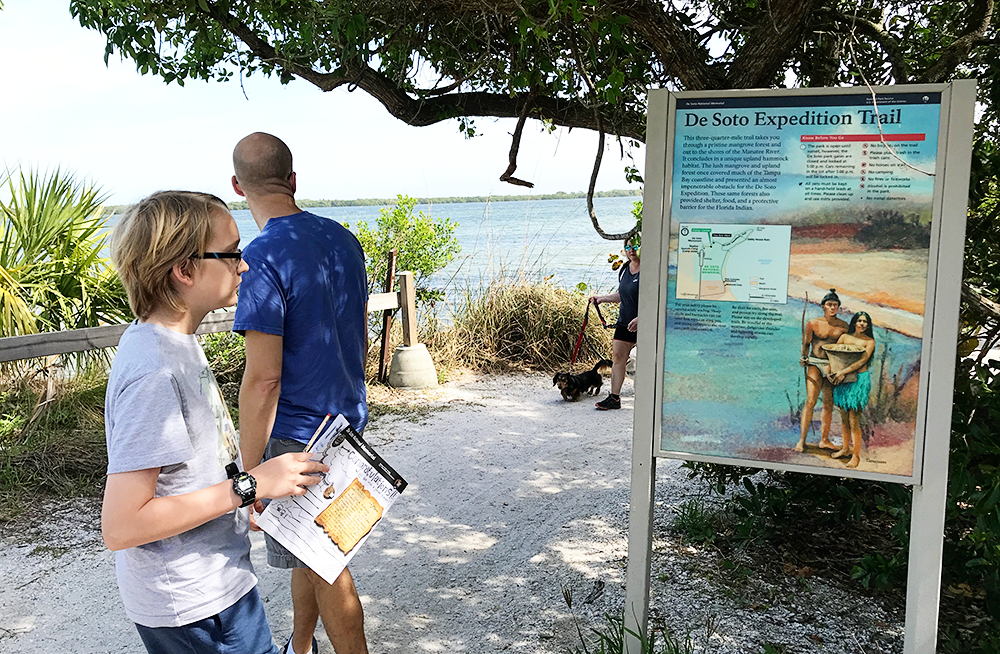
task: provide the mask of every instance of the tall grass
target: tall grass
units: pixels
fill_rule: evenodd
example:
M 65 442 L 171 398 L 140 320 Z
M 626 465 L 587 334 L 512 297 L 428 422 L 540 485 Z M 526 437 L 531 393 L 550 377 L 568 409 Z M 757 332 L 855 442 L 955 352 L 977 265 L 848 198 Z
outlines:
M 35 498 L 49 496 L 66 497 L 95 494 L 102 486 L 107 463 L 104 429 L 103 404 L 107 381 L 107 370 L 98 361 L 68 379 L 49 380 L 41 376 L 8 379 L 0 389 L 0 522 L 15 517 Z M 47 373 L 51 374 L 51 368 L 39 368 Z
M 457 304 L 450 325 L 439 325 L 437 331 L 423 335 L 438 364 L 448 367 L 464 367 L 488 373 L 507 372 L 517 370 L 555 370 L 568 368 L 587 308 L 587 297 L 583 292 L 546 284 L 505 283 L 501 281 L 492 283 L 481 291 L 466 290 Z M 574 371 L 578 370 L 600 358 L 609 358 L 611 350 L 611 331 L 603 329 L 593 309 Z

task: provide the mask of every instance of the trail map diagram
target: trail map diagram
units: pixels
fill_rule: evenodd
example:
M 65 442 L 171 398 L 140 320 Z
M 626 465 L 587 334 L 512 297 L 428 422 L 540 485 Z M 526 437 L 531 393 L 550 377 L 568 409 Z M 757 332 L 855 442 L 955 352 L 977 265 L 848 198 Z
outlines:
M 679 230 L 677 264 L 676 298 L 680 300 L 694 300 L 785 304 L 787 300 L 791 227 L 787 225 L 741 225 L 681 224 Z

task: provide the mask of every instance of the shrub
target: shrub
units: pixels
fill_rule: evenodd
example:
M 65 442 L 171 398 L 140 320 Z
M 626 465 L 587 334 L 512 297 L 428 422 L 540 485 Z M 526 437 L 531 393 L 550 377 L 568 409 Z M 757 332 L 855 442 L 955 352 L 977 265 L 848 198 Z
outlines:
M 992 360 L 979 364 L 967 359 L 960 362 L 957 371 L 955 387 L 949 472 L 948 500 L 945 529 L 944 574 L 943 583 L 955 586 L 964 586 L 982 591 L 987 615 L 1000 616 L 1000 468 L 1000 441 L 996 429 L 1000 415 L 1000 363 Z
M 565 289 L 547 284 L 533 285 L 506 282 L 494 281 L 482 292 L 467 292 L 454 313 L 453 326 L 434 338 L 431 344 L 435 349 L 454 348 L 445 357 L 463 365 L 486 372 L 499 372 L 520 369 L 562 370 L 568 366 L 583 321 L 587 298 L 581 291 Z M 601 358 L 610 358 L 611 333 L 603 329 L 592 311 L 591 319 L 586 332 L 586 345 L 582 345 L 575 372 Z
M 96 493 L 100 488 L 106 472 L 107 462 L 104 433 L 103 404 L 107 380 L 105 368 L 99 364 L 82 371 L 71 380 L 60 380 L 51 385 L 42 377 L 25 377 L 15 381 L 7 380 L 0 389 L 0 522 L 10 519 L 22 511 L 27 501 L 38 494 L 68 496 Z M 38 407 L 42 397 L 48 397 L 42 410 Z
M 720 520 L 719 513 L 707 506 L 703 500 L 697 499 L 684 501 L 678 508 L 673 523 L 673 529 L 682 534 L 687 541 L 699 543 L 710 543 L 715 540 Z
M 443 291 L 430 289 L 427 285 L 429 277 L 452 261 L 461 248 L 453 233 L 456 225 L 447 218 L 435 219 L 419 211 L 413 215 L 417 200 L 400 194 L 394 206 L 381 209 L 374 230 L 363 221 L 355 225 L 357 236 L 365 252 L 370 292 L 381 292 L 387 269 L 386 254 L 393 249 L 397 250 L 398 256 L 396 269 L 400 271 L 413 271 L 417 301 L 422 302 L 443 299 Z
M 201 337 L 202 345 L 209 363 L 234 422 L 235 427 L 239 429 L 239 408 L 238 403 L 239 391 L 246 362 L 244 337 L 234 332 L 219 332 Z

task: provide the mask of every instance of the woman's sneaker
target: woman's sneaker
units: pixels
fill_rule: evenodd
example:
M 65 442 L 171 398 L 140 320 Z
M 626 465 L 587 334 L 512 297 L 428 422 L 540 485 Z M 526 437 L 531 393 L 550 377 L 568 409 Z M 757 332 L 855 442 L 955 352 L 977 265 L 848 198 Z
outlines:
M 595 404 L 596 408 L 603 410 L 621 409 L 621 404 L 620 397 L 610 394 L 609 394 L 607 398 Z

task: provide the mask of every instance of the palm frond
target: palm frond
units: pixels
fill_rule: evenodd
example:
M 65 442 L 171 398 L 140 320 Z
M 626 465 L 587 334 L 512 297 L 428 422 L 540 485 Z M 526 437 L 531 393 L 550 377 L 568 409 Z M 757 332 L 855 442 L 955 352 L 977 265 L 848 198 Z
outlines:
M 101 206 L 107 196 L 92 184 L 81 182 L 57 169 L 46 174 L 32 169 L 6 173 L 0 183 L 8 191 L 9 201 L 0 203 L 0 328 L 0 336 L 87 327 L 122 322 L 130 317 L 124 290 L 104 255 L 108 233 Z

